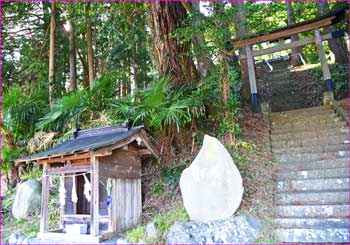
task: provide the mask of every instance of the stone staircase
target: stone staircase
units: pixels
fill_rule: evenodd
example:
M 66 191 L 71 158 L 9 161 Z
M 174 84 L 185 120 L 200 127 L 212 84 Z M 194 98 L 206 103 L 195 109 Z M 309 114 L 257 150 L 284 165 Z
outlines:
M 260 63 L 256 65 L 257 83 L 257 87 L 260 102 L 268 102 L 271 107 L 271 111 L 276 112 L 297 109 L 321 105 L 322 101 L 322 93 L 326 90 L 319 80 L 315 79 L 307 70 L 303 70 L 303 66 L 298 69 L 292 69 L 287 67 L 290 65 L 290 59 L 281 59 L 277 60 L 272 60 L 268 62 L 273 68 L 272 72 L 265 62 Z
M 276 186 L 274 199 L 276 216 L 275 221 L 276 226 L 275 235 L 280 242 L 293 243 L 350 243 L 350 222 L 349 218 L 350 208 L 349 197 L 350 193 L 349 182 L 350 173 L 349 164 L 349 130 L 344 120 L 336 115 L 331 107 L 320 106 L 281 112 L 270 113 L 271 131 L 271 148 L 274 156 L 279 162 L 275 176 L 276 180 Z

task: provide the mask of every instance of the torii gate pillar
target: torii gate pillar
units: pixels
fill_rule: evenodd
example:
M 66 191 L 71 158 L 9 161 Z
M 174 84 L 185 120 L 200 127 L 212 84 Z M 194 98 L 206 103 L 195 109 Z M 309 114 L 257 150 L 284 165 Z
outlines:
M 246 48 L 246 52 L 248 69 L 249 81 L 250 85 L 251 97 L 252 101 L 253 111 L 258 112 L 259 110 L 259 104 L 257 94 L 256 78 L 255 76 L 254 59 L 251 46 L 247 44 Z
M 328 64 L 322 42 L 322 37 L 321 37 L 319 29 L 315 29 L 314 31 L 315 37 L 315 42 L 322 69 L 323 74 L 323 78 L 325 81 L 327 85 L 327 90 L 329 91 L 333 91 L 334 89 L 334 84 L 332 79 L 331 76 Z

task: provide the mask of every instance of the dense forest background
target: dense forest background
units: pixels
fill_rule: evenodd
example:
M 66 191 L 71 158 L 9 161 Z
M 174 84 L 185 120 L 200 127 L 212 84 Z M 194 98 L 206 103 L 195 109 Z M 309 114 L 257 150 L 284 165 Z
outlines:
M 143 124 L 158 142 L 163 155 L 163 163 L 167 164 L 174 157 L 201 141 L 203 133 L 207 132 L 222 137 L 226 143 L 234 144 L 241 131 L 238 125 L 239 111 L 243 104 L 248 103 L 247 80 L 241 73 L 240 63 L 231 61 L 232 40 L 241 38 L 317 17 L 339 7 L 345 3 L 286 2 L 205 3 L 201 2 L 137 3 L 49 3 L 45 2 L 17 3 L 2 3 L 3 28 L 2 33 L 3 124 L 2 173 L 9 185 L 14 186 L 21 176 L 26 177 L 33 166 L 29 164 L 18 169 L 14 164 L 15 158 L 45 149 L 69 137 L 74 129 L 113 125 L 128 120 L 133 125 Z M 326 50 L 331 62 L 336 63 L 335 70 L 338 89 L 346 87 L 348 82 L 344 78 L 347 60 L 346 53 L 337 51 L 331 40 Z M 309 45 L 298 51 L 310 65 L 319 62 L 314 45 Z M 347 21 L 338 24 L 342 30 L 348 30 Z M 289 54 L 281 52 L 264 58 L 271 58 Z M 299 38 L 313 34 L 304 32 Z

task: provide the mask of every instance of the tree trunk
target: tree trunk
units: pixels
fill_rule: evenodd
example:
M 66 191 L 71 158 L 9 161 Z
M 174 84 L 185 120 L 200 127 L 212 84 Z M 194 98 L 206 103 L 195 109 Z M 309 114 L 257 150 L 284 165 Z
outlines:
M 73 19 L 73 17 L 71 17 L 69 21 L 69 44 L 70 64 L 70 90 L 73 91 L 77 89 L 76 78 L 76 56 L 75 37 L 75 25 Z
M 299 53 L 301 52 L 301 48 L 292 48 L 291 51 L 291 66 L 293 67 L 300 66 L 302 63 L 300 58 L 298 54 Z M 289 0 L 287 2 L 286 0 L 286 5 L 288 21 L 288 25 L 296 24 L 295 23 L 295 18 L 294 11 L 292 6 L 292 2 Z M 291 42 L 298 41 L 299 39 L 298 34 L 291 36 Z
M 243 11 L 243 2 L 234 2 L 236 3 L 232 3 L 232 5 L 235 9 L 237 13 L 233 16 L 234 22 L 234 26 L 235 32 L 237 37 L 245 36 L 247 34 L 246 25 L 247 22 L 246 17 Z M 251 103 L 251 97 L 249 81 L 248 70 L 247 60 L 245 59 L 240 61 L 241 75 L 243 84 L 241 92 L 243 100 L 249 104 Z M 239 49 L 239 53 L 243 55 L 247 55 L 244 47 Z
M 221 86 L 222 88 L 222 100 L 224 107 L 224 118 L 228 121 L 232 122 L 234 120 L 233 119 L 230 115 L 230 110 L 233 108 L 229 108 L 230 92 L 230 83 L 228 66 L 229 62 L 226 57 L 226 55 L 223 51 L 219 51 L 219 60 L 221 68 L 221 72 L 222 82 Z M 224 14 L 225 8 L 224 3 L 220 2 L 215 2 L 214 5 L 214 17 L 217 16 L 217 19 L 218 18 Z M 225 144 L 232 144 L 233 142 L 233 136 L 230 132 L 226 132 L 225 137 Z M 226 21 L 221 21 L 219 27 L 221 31 L 229 30 L 229 23 Z M 221 38 L 223 38 L 222 43 L 226 43 L 231 40 L 231 36 L 230 32 L 226 32 L 224 36 Z M 222 47 L 223 50 L 226 47 Z
M 201 77 L 206 77 L 211 69 L 215 66 L 209 56 L 208 58 L 208 53 L 203 52 L 199 52 L 196 57 L 197 63 L 197 69 L 201 75 Z M 198 48 L 201 44 L 205 42 L 205 38 L 203 33 L 200 33 L 193 36 L 193 45 Z M 200 4 L 199 0 L 197 3 L 196 1 L 191 3 L 193 12 L 198 15 L 202 15 L 200 11 Z M 196 26 L 199 24 L 198 21 L 195 20 L 193 24 Z
M 342 64 L 346 64 L 348 63 L 347 50 L 343 39 L 341 38 L 335 38 L 328 40 L 329 50 L 330 48 L 332 62 L 334 62 Z M 329 6 L 327 1 L 319 1 L 321 2 L 317 2 L 317 8 L 319 17 L 320 16 L 324 15 L 330 12 Z M 324 28 L 326 32 L 331 32 L 335 31 L 333 26 L 329 26 Z
M 15 187 L 18 182 L 19 178 L 18 169 L 15 164 L 14 161 L 11 165 L 10 173 L 6 173 L 7 179 L 7 185 L 12 188 L 16 188 Z M 16 148 L 15 140 L 13 135 L 12 134 L 8 132 L 4 132 L 4 142 L 8 149 L 11 149 L 9 150 Z
M 93 85 L 95 76 L 94 71 L 94 58 L 92 44 L 92 33 L 90 20 L 89 13 L 90 7 L 90 3 L 86 3 L 85 13 L 85 17 L 87 33 L 87 39 L 88 57 L 88 67 L 89 83 L 90 89 L 92 89 L 94 84 Z
M 49 60 L 49 100 L 51 111 L 53 107 L 55 99 L 54 88 L 55 90 L 55 72 L 54 68 L 55 60 L 55 31 L 56 25 L 55 21 L 56 9 L 56 4 L 52 2 L 51 15 L 50 34 L 50 41 Z
M 135 26 L 132 16 L 131 15 L 128 19 L 128 21 L 130 28 L 131 51 L 131 68 L 132 70 L 131 75 L 132 73 L 131 79 L 131 83 L 133 83 L 133 84 L 130 89 L 131 94 L 133 94 L 134 91 L 133 90 L 137 87 L 138 83 L 138 74 L 137 55 L 137 47 L 136 43 Z
M 151 29 L 152 29 L 157 61 L 159 72 L 161 76 L 169 76 L 173 85 L 178 86 L 184 83 L 198 80 L 198 74 L 196 68 L 192 59 L 189 55 L 190 51 L 190 43 L 186 43 L 182 44 L 178 43 L 176 39 L 169 37 L 169 36 L 176 28 L 181 26 L 181 22 L 187 15 L 187 13 L 181 2 L 149 2 L 150 21 Z

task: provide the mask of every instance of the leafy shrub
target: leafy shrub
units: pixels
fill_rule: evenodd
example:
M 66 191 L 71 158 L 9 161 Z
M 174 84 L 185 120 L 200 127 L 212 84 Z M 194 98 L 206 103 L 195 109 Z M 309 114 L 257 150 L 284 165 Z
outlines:
M 179 206 L 175 206 L 174 209 L 169 212 L 165 212 L 156 216 L 152 219 L 152 222 L 154 222 L 160 231 L 161 237 L 164 241 L 166 237 L 166 235 L 169 229 L 175 222 L 182 221 L 187 221 L 190 219 L 189 218 L 186 211 L 184 207 Z
M 203 115 L 204 111 L 204 106 L 201 99 L 195 96 L 193 84 L 186 84 L 179 88 L 172 88 L 170 87 L 168 78 L 163 78 L 151 84 L 149 88 L 136 94 L 137 100 L 132 100 L 128 98 L 114 102 L 114 109 L 119 117 L 131 120 L 134 125 L 144 124 L 151 128 L 159 130 L 162 136 L 174 134 L 175 132 L 180 130 L 180 128 L 186 125 L 194 119 Z
M 336 98 L 339 99 L 344 98 L 346 97 L 349 90 L 348 73 L 348 65 L 346 64 L 340 64 L 334 63 L 336 64 L 331 64 L 329 65 L 332 78 L 334 82 L 335 86 L 335 90 Z M 320 67 L 319 65 L 309 71 L 326 86 L 325 82 L 323 79 L 323 75 L 321 65 Z

